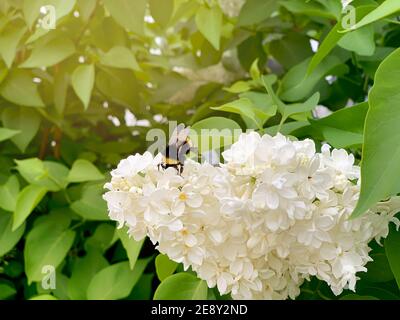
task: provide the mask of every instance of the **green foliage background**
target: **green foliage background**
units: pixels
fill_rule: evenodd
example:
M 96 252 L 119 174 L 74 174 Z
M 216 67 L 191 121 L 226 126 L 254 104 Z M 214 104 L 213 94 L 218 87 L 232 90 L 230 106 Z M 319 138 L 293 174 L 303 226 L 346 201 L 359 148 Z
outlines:
M 167 129 L 166 120 L 175 120 L 191 125 L 196 129 L 217 127 L 252 129 L 273 134 L 278 131 L 299 138 L 312 137 L 317 144 L 325 140 L 335 147 L 347 148 L 362 160 L 362 192 L 355 216 L 362 214 L 370 205 L 400 191 L 398 180 L 400 169 L 400 53 L 399 0 L 355 0 L 357 24 L 352 30 L 344 30 L 341 23 L 345 17 L 339 0 L 219 0 L 0 0 L 0 299 L 177 299 L 225 299 L 190 272 L 156 252 L 151 243 L 134 241 L 108 220 L 106 206 L 101 197 L 109 170 L 127 155 L 146 150 L 148 143 L 144 138 L 149 127 Z M 305 282 L 299 299 L 400 299 L 400 234 L 393 228 L 383 246 L 373 243 L 368 272 L 360 275 L 356 294 L 347 292 L 336 298 L 324 283 L 315 279 Z M 57 28 L 49 31 L 37 26 L 43 5 L 55 6 L 57 14 Z M 44 290 L 41 285 L 44 265 L 55 265 L 57 285 L 55 290 Z M 318 103 L 327 107 L 334 113 L 322 119 L 314 116 Z M 318 52 L 313 52 L 310 40 L 319 44 Z M 246 2 L 240 11 L 235 9 L 240 2 Z

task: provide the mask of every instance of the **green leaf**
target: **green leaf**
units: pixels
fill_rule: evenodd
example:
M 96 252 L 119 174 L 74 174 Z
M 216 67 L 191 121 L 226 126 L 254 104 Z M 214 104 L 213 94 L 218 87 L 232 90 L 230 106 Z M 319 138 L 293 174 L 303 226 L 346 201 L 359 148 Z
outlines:
M 154 300 L 207 300 L 207 292 L 208 290 L 206 282 L 201 280 L 197 278 L 192 274 L 181 272 L 168 277 L 159 285 L 154 295 Z
M 169 259 L 167 255 L 159 254 L 156 258 L 155 262 L 156 270 L 157 275 L 160 281 L 163 281 L 168 277 L 174 273 L 178 265 L 179 264 Z
M 119 46 L 114 47 L 108 52 L 103 56 L 102 56 L 100 61 L 103 65 L 111 67 L 126 69 L 130 69 L 134 71 L 140 71 L 141 69 L 136 60 L 136 58 L 132 51 L 125 47 Z
M 390 281 L 394 279 L 394 276 L 392 272 L 387 258 L 384 252 L 382 253 L 373 253 L 369 255 L 373 260 L 366 265 L 367 271 L 363 278 L 371 282 L 377 283 Z
M 190 138 L 193 144 L 193 148 L 198 148 L 198 151 L 200 154 L 207 151 L 224 147 L 232 144 L 235 142 L 242 131 L 241 127 L 234 121 L 230 119 L 222 117 L 210 117 L 197 122 L 191 127 Z
M 16 207 L 17 198 L 19 193 L 20 185 L 19 187 L 19 182 L 17 177 L 13 175 L 9 177 L 5 184 L 1 185 L 0 186 L 0 208 L 4 209 L 5 211 L 14 212 L 14 211 Z
M 255 25 L 260 23 L 270 17 L 272 13 L 276 8 L 276 0 L 247 0 L 241 10 L 238 19 L 237 26 L 244 26 Z
M 49 67 L 57 64 L 61 62 L 75 53 L 75 44 L 68 38 L 58 36 L 45 43 L 41 43 L 37 46 L 35 46 L 29 58 L 24 62 L 20 66 L 20 68 L 34 68 Z
M 47 294 L 52 295 L 58 299 L 63 300 L 68 300 L 69 298 L 68 294 L 67 293 L 67 288 L 69 284 L 69 278 L 58 270 L 57 270 L 55 274 L 56 281 L 56 285 L 54 289 L 50 288 L 48 289 L 44 289 L 41 282 L 36 282 L 36 290 L 39 295 L 42 295 Z
M 137 241 L 129 236 L 127 232 L 128 232 L 128 230 L 125 226 L 124 228 L 118 229 L 116 230 L 118 236 L 122 243 L 122 244 L 126 251 L 129 261 L 130 269 L 134 269 L 136 263 L 140 252 L 142 247 L 145 240 Z
M 400 297 L 391 291 L 381 288 L 382 287 L 372 286 L 368 285 L 368 286 L 357 288 L 357 292 L 358 291 L 360 295 L 367 295 L 371 293 L 372 292 L 376 298 L 380 299 L 381 300 L 400 300 Z
M 82 196 L 79 200 L 73 202 L 70 207 L 73 211 L 87 220 L 107 221 L 109 220 L 108 215 L 107 206 L 106 202 L 102 199 L 103 189 L 101 185 L 91 185 L 85 187 L 83 191 Z
M 45 187 L 34 185 L 29 185 L 23 189 L 19 194 L 17 198 L 16 208 L 14 214 L 13 226 L 12 230 L 14 231 L 18 229 L 25 221 L 34 209 L 40 202 L 43 198 L 47 192 L 47 190 Z
M 338 300 L 379 300 L 378 298 L 371 296 L 362 296 L 355 294 L 349 294 L 347 295 L 342 297 Z
M 23 106 L 34 107 L 45 107 L 44 103 L 38 91 L 37 85 L 33 82 L 33 78 L 29 72 L 25 70 L 17 69 L 10 72 L 6 79 L 1 85 L 0 90 L 0 94 L 7 100 L 15 104 Z
M 139 88 L 135 77 L 130 70 L 116 69 L 112 69 L 114 70 L 101 71 L 97 73 L 96 80 L 96 86 L 99 90 L 105 97 L 111 101 L 126 107 L 131 108 L 137 105 L 140 99 L 138 95 Z
M 104 179 L 104 175 L 97 169 L 97 167 L 90 162 L 86 160 L 82 159 L 77 159 L 72 166 L 71 170 L 69 172 L 67 180 L 71 183 L 77 183 L 89 181 L 93 181 L 102 180 Z
M 0 126 L 0 142 L 7 140 L 11 138 L 20 133 L 22 132 L 18 130 L 14 130 L 6 128 L 1 128 Z
M 65 72 L 59 72 L 55 75 L 54 82 L 54 95 L 53 99 L 55 108 L 60 116 L 61 115 L 62 115 L 64 111 L 66 105 L 69 83 L 70 85 L 70 76 Z
M 96 8 L 97 4 L 97 0 L 86 0 L 84 1 L 78 1 L 76 5 L 77 6 L 77 10 L 80 12 L 80 16 L 83 21 L 88 21 L 91 16 Z
M 85 111 L 89 106 L 89 105 L 95 80 L 95 69 L 94 65 L 86 65 L 77 67 L 73 73 L 71 78 L 72 86 L 75 92 L 84 105 Z
M 27 28 L 23 26 L 18 27 L 13 24 L 9 24 L 0 34 L 0 55 L 5 62 L 8 69 L 10 69 L 14 61 L 18 46 L 19 43 L 27 30 Z
M 127 299 L 130 300 L 151 300 L 152 296 L 152 290 L 153 292 L 152 286 L 153 282 L 154 274 L 143 274 L 139 280 L 134 287 Z
M 218 107 L 212 107 L 211 109 L 215 110 L 235 113 L 241 115 L 243 119 L 248 119 L 253 124 L 255 128 L 261 129 L 265 122 L 270 116 L 264 112 L 254 107 L 252 100 L 248 98 L 240 98 L 240 99 L 230 102 Z
M 17 165 L 17 169 L 23 178 L 30 183 L 35 183 L 45 175 L 45 169 L 43 161 L 37 158 L 30 158 L 32 159 L 19 160 L 15 160 L 15 161 Z
M 295 14 L 302 15 L 308 15 L 312 17 L 320 17 L 330 19 L 335 19 L 337 18 L 335 14 L 326 10 L 326 8 L 319 3 L 309 1 L 305 2 L 306 1 L 290 0 L 280 1 L 280 4 L 284 6 L 288 10 Z
M 324 118 L 314 121 L 310 121 L 313 127 L 320 131 L 326 141 L 335 148 L 345 148 L 357 145 L 361 145 L 363 142 L 363 134 L 365 118 L 368 110 L 368 103 L 366 102 L 352 107 L 342 109 Z
M 113 245 L 113 244 L 117 238 L 115 238 L 115 227 L 106 223 L 98 225 L 93 235 L 86 240 L 85 245 L 85 249 L 88 251 L 92 251 L 97 250 L 101 252 L 105 252 L 109 247 Z
M 353 32 L 345 34 L 344 37 L 339 40 L 338 45 L 343 48 L 349 51 L 352 51 L 359 55 L 366 56 L 370 56 L 374 54 L 376 47 L 375 43 L 374 34 L 375 30 L 374 30 L 373 26 L 367 26 Z
M 131 270 L 127 261 L 115 264 L 105 268 L 100 271 L 92 278 L 87 291 L 87 298 L 90 300 L 113 300 L 122 299 L 128 296 L 132 290 L 134 286 L 141 276 L 150 260 L 151 259 L 141 259 L 136 262 L 135 268 Z
M 195 18 L 196 24 L 198 28 L 201 33 L 212 45 L 218 51 L 220 47 L 220 41 L 222 29 L 222 20 L 223 18 L 222 13 L 219 7 L 208 8 L 204 7 L 200 7 L 197 12 Z
M 154 19 L 159 25 L 164 27 L 167 26 L 172 16 L 174 9 L 174 0 L 149 0 L 150 11 L 152 16 Z
M 400 121 L 400 114 L 398 106 L 400 103 L 400 97 L 398 89 L 398 83 L 400 83 L 400 49 L 397 49 L 382 62 L 376 73 L 375 79 L 375 83 L 369 94 L 369 110 L 367 114 L 365 123 L 363 152 L 361 166 L 361 189 L 358 203 L 352 215 L 353 218 L 362 214 L 368 210 L 373 205 L 389 196 L 399 192 L 398 174 L 400 171 L 400 146 L 398 142 L 400 139 L 400 131 L 398 130 Z
M 310 40 L 307 36 L 297 33 L 288 33 L 287 35 L 280 39 L 273 41 L 269 44 L 269 51 L 273 56 L 285 69 L 289 69 L 305 60 L 313 54 L 310 44 Z
M 29 283 L 37 281 L 41 281 L 43 277 L 42 270 L 43 267 L 49 265 L 57 268 L 63 260 L 72 246 L 76 234 L 74 231 L 66 229 L 61 225 L 50 221 L 34 227 L 29 233 L 27 237 L 24 251 L 25 269 Z
M 313 95 L 306 101 L 303 103 L 299 103 L 287 105 L 285 107 L 282 116 L 283 122 L 284 122 L 290 117 L 294 115 L 306 112 L 312 111 L 318 104 L 320 98 L 320 94 L 318 92 Z
M 262 112 L 263 119 L 264 123 L 270 118 L 276 115 L 277 111 L 277 106 L 273 103 L 272 99 L 268 94 L 264 93 L 256 92 L 252 91 L 248 91 L 239 95 L 240 98 L 246 98 L 251 100 L 254 108 Z
M 318 50 L 312 58 L 308 66 L 307 71 L 307 75 L 310 75 L 315 69 L 333 49 L 337 44 L 339 40 L 343 37 L 343 34 L 338 32 L 341 28 L 340 23 L 337 23 L 331 30 L 320 45 L 319 44 Z
M 316 93 L 303 103 L 298 103 L 287 105 L 280 100 L 272 88 L 271 84 L 264 80 L 264 85 L 268 93 L 271 97 L 273 102 L 276 106 L 282 116 L 280 124 L 278 128 L 278 131 L 289 117 L 293 117 L 294 115 L 308 112 L 314 109 L 317 105 L 320 97 L 319 93 Z
M 361 28 L 345 34 L 341 31 L 343 30 L 338 30 L 342 37 L 339 39 L 338 44 L 341 47 L 349 51 L 352 51 L 362 56 L 370 56 L 374 54 L 376 48 L 374 36 L 375 36 L 375 30 L 372 25 L 368 25 Z M 359 21 L 376 8 L 376 5 L 366 5 L 357 7 L 355 13 L 357 21 Z
M 282 81 L 280 98 L 286 101 L 293 102 L 301 100 L 313 93 L 313 90 L 318 83 L 327 75 L 341 74 L 347 71 L 347 66 L 341 63 L 340 59 L 334 56 L 328 56 L 323 64 L 319 64 L 311 74 L 307 75 L 307 69 L 310 62 L 310 58 L 292 68 L 283 78 Z
M 9 71 L 7 68 L 3 67 L 1 67 L 0 70 L 0 85 L 6 77 L 8 75 Z
M 56 192 L 62 189 L 66 188 L 67 184 L 68 168 L 60 163 L 49 161 L 42 161 L 37 158 L 30 158 L 32 159 L 18 160 L 15 161 L 17 165 L 17 169 L 23 178 L 31 184 L 44 187 L 48 190 Z
M 28 300 L 58 300 L 57 298 L 52 295 L 44 294 L 43 295 L 39 295 L 31 298 Z
M 317 52 L 312 58 L 308 66 L 307 75 L 311 74 L 315 69 L 328 55 L 345 35 L 342 31 L 342 21 L 339 21 L 332 29 L 324 39 L 320 45 Z M 356 8 L 356 18 L 360 19 L 376 8 L 376 5 L 364 5 Z M 354 33 L 349 33 L 349 37 L 344 44 L 346 47 L 349 42 L 350 44 L 353 37 L 358 41 L 360 37 L 351 35 Z M 350 45 L 349 50 L 353 49 Z M 363 46 L 365 44 L 359 44 Z
M 128 0 L 104 0 L 104 4 L 106 8 L 110 13 L 117 23 L 123 27 L 137 34 L 142 35 L 144 32 L 144 19 L 147 1 L 148 0 L 138 0 L 134 1 Z
M 282 125 L 277 125 L 269 127 L 264 130 L 265 133 L 273 136 L 277 134 L 279 132 L 284 135 L 290 135 L 296 131 L 310 126 L 310 123 L 307 121 L 292 121 L 294 122 L 289 122 L 285 123 Z
M 232 93 L 240 93 L 245 92 L 251 90 L 251 87 L 249 83 L 244 81 L 239 81 L 237 82 L 236 82 L 231 86 L 227 88 L 224 88 L 225 91 Z
M 23 11 L 25 19 L 29 28 L 33 28 L 32 27 L 34 23 L 40 15 L 40 8 L 43 6 L 50 5 L 55 7 L 56 15 L 56 19 L 58 20 L 70 13 L 73 9 L 76 3 L 76 0 L 24 0 L 23 3 Z
M 257 82 L 258 81 L 260 80 L 261 74 L 260 70 L 259 69 L 259 59 L 256 59 L 252 64 L 250 68 L 250 75 L 253 80 Z
M 25 230 L 25 224 L 22 224 L 19 228 L 12 232 L 12 214 L 6 213 L 0 211 L 0 257 L 4 256 L 7 253 L 17 244 L 23 235 Z
M 52 209 L 49 214 L 41 215 L 37 218 L 35 219 L 33 224 L 36 227 L 44 223 L 54 223 L 58 224 L 61 228 L 67 229 L 71 223 L 73 215 L 71 211 L 70 211 L 68 207 L 60 207 L 62 208 Z
M 14 286 L 10 283 L 0 283 L 0 300 L 4 300 L 12 298 L 17 292 L 17 291 Z
M 368 14 L 362 19 L 348 30 L 349 31 L 358 29 L 362 27 L 370 24 L 396 13 L 396 12 L 400 11 L 400 4 L 398 0 L 386 0 L 377 8 Z
M 108 261 L 104 258 L 102 254 L 97 251 L 89 251 L 86 256 L 82 258 L 78 258 L 75 262 L 72 269 L 72 274 L 70 280 L 68 284 L 68 295 L 70 299 L 75 300 L 86 300 L 87 298 L 86 292 L 90 282 L 96 273 L 108 266 Z
M 396 280 L 398 286 L 400 289 L 400 249 L 399 251 L 400 244 L 400 232 L 394 228 L 392 226 L 391 228 L 388 236 L 385 240 L 384 245 L 387 258 L 388 261 L 392 272 Z
M 35 111 L 28 108 L 18 107 L 6 108 L 2 113 L 2 120 L 4 125 L 7 129 L 12 130 L 19 131 L 19 133 L 12 137 L 11 136 L 11 140 L 19 149 L 23 154 L 32 140 L 36 135 L 39 129 L 40 124 L 41 120 L 40 116 Z

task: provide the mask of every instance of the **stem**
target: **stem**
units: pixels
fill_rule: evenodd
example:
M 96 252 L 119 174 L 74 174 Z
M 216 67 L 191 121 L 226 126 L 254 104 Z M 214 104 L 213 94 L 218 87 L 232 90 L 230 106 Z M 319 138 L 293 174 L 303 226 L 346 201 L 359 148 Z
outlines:
M 280 132 L 285 121 L 285 120 L 282 116 L 282 118 L 279 124 L 277 129 L 277 133 L 281 133 Z
M 72 201 L 70 198 L 66 189 L 63 189 L 63 193 L 69 205 L 70 203 L 71 205 Z
M 367 92 L 369 80 L 369 76 L 367 75 L 366 74 L 363 88 L 364 93 L 365 92 Z
M 61 157 L 61 146 L 62 132 L 60 128 L 59 127 L 55 127 L 54 130 L 54 137 L 56 144 L 54 150 L 54 154 L 55 158 L 59 160 Z
M 82 221 L 76 224 L 72 227 L 71 226 L 70 230 L 74 230 L 79 227 L 83 225 L 86 221 L 87 220 L 82 220 Z
M 319 289 L 316 291 L 317 293 L 322 299 L 327 300 L 333 300 L 322 293 L 321 292 Z
M 45 158 L 47 150 L 48 143 L 50 130 L 49 128 L 45 128 L 42 135 L 42 139 L 40 147 L 39 155 L 39 159 L 43 160 Z

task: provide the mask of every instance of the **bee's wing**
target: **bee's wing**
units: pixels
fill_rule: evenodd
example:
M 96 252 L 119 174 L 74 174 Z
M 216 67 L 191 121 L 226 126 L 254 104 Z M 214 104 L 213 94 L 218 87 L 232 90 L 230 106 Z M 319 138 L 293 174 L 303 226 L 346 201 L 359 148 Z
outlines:
M 176 144 L 179 139 L 179 133 L 184 129 L 184 125 L 182 124 L 181 124 L 176 127 L 171 136 L 169 141 L 169 145 L 173 145 Z
M 187 139 L 189 135 L 190 131 L 190 127 L 185 128 L 183 127 L 178 133 L 178 144 L 182 144 L 182 143 L 186 142 Z

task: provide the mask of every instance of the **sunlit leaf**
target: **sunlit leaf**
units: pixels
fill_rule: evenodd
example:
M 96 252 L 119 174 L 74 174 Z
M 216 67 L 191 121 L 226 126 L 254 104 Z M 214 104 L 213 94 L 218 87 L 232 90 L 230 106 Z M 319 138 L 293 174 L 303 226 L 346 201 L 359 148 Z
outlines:
M 14 217 L 12 230 L 15 231 L 24 223 L 26 219 L 43 198 L 47 192 L 47 190 L 45 187 L 34 185 L 29 185 L 22 190 L 17 197 L 16 208 L 14 213 Z
M 27 71 L 18 69 L 11 72 L 7 77 L 2 84 L 0 88 L 0 94 L 7 100 L 15 104 L 24 106 L 35 107 L 45 107 L 44 103 L 38 91 L 37 85 L 33 81 L 33 76 Z
M 51 266 L 55 268 L 62 262 L 72 245 L 76 234 L 74 231 L 65 228 L 56 223 L 49 221 L 50 222 L 43 223 L 33 228 L 29 233 L 27 237 L 24 252 L 25 268 L 29 283 L 36 281 L 41 281 L 43 277 L 42 269 L 46 266 Z
M 80 66 L 76 68 L 72 75 L 71 81 L 73 89 L 79 98 L 82 102 L 84 106 L 85 110 L 89 107 L 90 102 L 95 80 L 95 67 L 92 65 L 83 65 L 85 66 Z
M 400 97 L 398 93 L 398 84 L 400 80 L 400 50 L 398 49 L 383 61 L 378 70 L 375 77 L 375 83 L 369 94 L 369 110 L 366 117 L 364 133 L 364 141 L 361 168 L 361 190 L 359 200 L 357 205 L 351 217 L 359 216 L 365 212 L 373 205 L 391 195 L 400 192 L 397 174 L 400 170 L 400 149 L 399 145 L 400 133 L 398 129 L 398 125 L 400 121 L 400 114 L 397 106 L 400 102 Z
M 219 50 L 222 27 L 222 14 L 221 10 L 217 7 L 209 8 L 204 7 L 200 7 L 196 15 L 196 24 L 199 30 L 202 34 L 212 45 L 216 50 Z
M 158 287 L 154 295 L 154 300 L 205 300 L 207 297 L 207 284 L 203 281 L 197 278 L 193 275 L 188 273 L 177 273 L 165 279 Z

